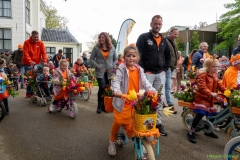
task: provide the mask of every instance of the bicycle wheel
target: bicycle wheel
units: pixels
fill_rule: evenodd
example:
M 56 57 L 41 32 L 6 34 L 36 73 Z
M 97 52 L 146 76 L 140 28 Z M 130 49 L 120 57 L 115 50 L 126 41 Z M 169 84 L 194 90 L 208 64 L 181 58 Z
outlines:
M 185 129 L 189 131 L 191 127 L 193 118 L 197 115 L 190 109 L 188 109 L 183 113 L 182 118 L 182 122 L 185 128 Z
M 234 138 L 240 136 L 240 125 L 237 125 L 235 126 L 236 130 L 235 132 L 232 126 L 229 126 L 226 133 L 227 140 L 229 141 Z M 240 152 L 240 145 L 237 146 L 236 145 L 234 149 L 238 152 Z M 236 135 L 235 133 L 236 131 Z
M 135 160 L 155 160 L 155 156 L 154 153 L 153 148 L 150 142 L 145 139 L 142 139 L 142 143 L 141 145 L 143 154 L 142 157 L 138 157 L 136 153 L 135 151 Z
M 82 95 L 85 101 L 88 101 L 90 97 L 90 91 L 88 86 L 82 93 Z
M 3 120 L 6 114 L 6 109 L 3 103 L 1 101 L 0 104 L 0 121 Z
M 234 157 L 237 158 L 236 156 L 238 155 L 234 153 L 234 149 L 236 146 L 240 146 L 240 137 L 236 137 L 232 139 L 225 145 L 224 152 L 224 157 L 225 155 L 224 159 L 226 160 L 230 160 L 234 158 Z
M 72 104 L 69 108 L 69 113 L 70 117 L 74 119 L 78 113 L 78 108 L 76 103 L 74 102 L 72 102 Z

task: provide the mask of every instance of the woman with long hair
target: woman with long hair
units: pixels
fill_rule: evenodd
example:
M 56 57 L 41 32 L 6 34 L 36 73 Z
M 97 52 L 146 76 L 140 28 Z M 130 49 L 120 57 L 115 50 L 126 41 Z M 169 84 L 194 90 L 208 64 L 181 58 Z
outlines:
M 193 49 L 189 55 L 185 57 L 184 62 L 183 60 L 182 66 L 183 66 L 185 71 L 190 71 L 191 70 L 192 60 L 193 55 L 199 50 L 197 49 Z
M 115 49 L 111 42 L 111 40 L 107 32 L 101 32 L 98 37 L 98 42 L 94 47 L 91 54 L 90 59 L 91 63 L 95 68 L 95 76 L 96 76 L 99 87 L 98 94 L 98 98 L 97 113 L 101 113 L 101 111 L 105 111 L 104 102 L 104 100 L 102 96 L 105 87 L 110 84 L 109 78 L 110 80 L 111 75 L 109 75 L 109 71 L 111 71 L 114 67 L 117 61 L 117 58 Z

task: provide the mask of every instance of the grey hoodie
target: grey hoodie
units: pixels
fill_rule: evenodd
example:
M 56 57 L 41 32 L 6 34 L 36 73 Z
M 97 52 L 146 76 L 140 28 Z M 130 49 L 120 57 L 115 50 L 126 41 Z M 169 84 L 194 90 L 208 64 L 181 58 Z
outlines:
M 128 82 L 129 76 L 128 71 L 126 67 L 125 63 L 122 64 L 121 63 L 116 71 L 116 75 L 114 77 L 112 84 L 112 88 L 114 91 L 114 92 L 118 91 L 122 93 L 123 94 L 127 94 L 128 88 Z M 147 91 L 151 90 L 152 91 L 156 91 L 155 88 L 153 88 L 149 81 L 147 79 L 142 68 L 138 65 L 137 64 L 135 65 L 139 71 L 139 90 L 143 89 Z M 113 97 L 113 106 L 117 111 L 122 112 L 124 105 L 126 99 L 116 98 L 118 97 Z M 137 90 L 136 92 L 138 92 Z

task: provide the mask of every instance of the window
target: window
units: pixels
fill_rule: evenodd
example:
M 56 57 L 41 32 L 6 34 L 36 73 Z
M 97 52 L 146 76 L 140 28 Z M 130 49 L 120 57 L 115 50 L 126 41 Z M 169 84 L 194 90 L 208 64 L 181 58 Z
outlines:
M 11 0 L 0 0 L 0 17 L 11 17 Z
M 65 58 L 69 60 L 69 66 L 72 66 L 73 62 L 73 56 L 72 58 L 73 54 L 73 48 L 64 48 L 63 50 L 63 54 L 65 57 Z
M 0 28 L 0 49 L 6 49 L 11 50 L 12 48 L 12 42 L 11 37 L 12 39 L 12 34 L 11 29 L 6 29 Z
M 27 0 L 26 1 L 26 12 L 25 10 L 26 14 L 26 23 L 30 24 L 30 2 Z
M 46 50 L 47 54 L 51 54 L 52 55 L 56 54 L 55 49 L 55 47 L 46 47 Z
M 26 36 L 25 34 L 26 40 L 29 39 L 30 35 L 30 34 L 26 32 Z

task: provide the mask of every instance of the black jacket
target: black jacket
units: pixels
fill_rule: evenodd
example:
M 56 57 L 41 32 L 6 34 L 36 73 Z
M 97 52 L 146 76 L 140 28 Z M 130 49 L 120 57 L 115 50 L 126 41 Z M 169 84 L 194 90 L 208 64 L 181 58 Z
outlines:
M 170 50 L 165 38 L 164 39 L 160 33 L 159 34 L 160 37 L 161 35 L 162 39 L 160 43 L 160 46 L 157 46 L 157 42 L 156 41 L 153 37 L 154 37 L 152 33 L 150 32 L 147 33 L 144 33 L 142 34 L 138 37 L 136 45 L 138 49 L 140 56 L 140 63 L 139 61 L 140 66 L 144 69 L 145 72 L 151 72 L 155 74 L 157 74 L 163 71 L 167 71 L 170 66 L 171 60 Z
M 188 68 L 188 62 L 189 56 L 186 56 L 184 59 L 184 60 L 182 64 L 183 68 L 184 66 L 184 70 L 185 72 Z
M 22 66 L 22 62 L 23 52 L 18 50 L 15 50 L 12 55 L 12 61 L 15 65 L 16 63 L 17 68 L 21 68 Z

